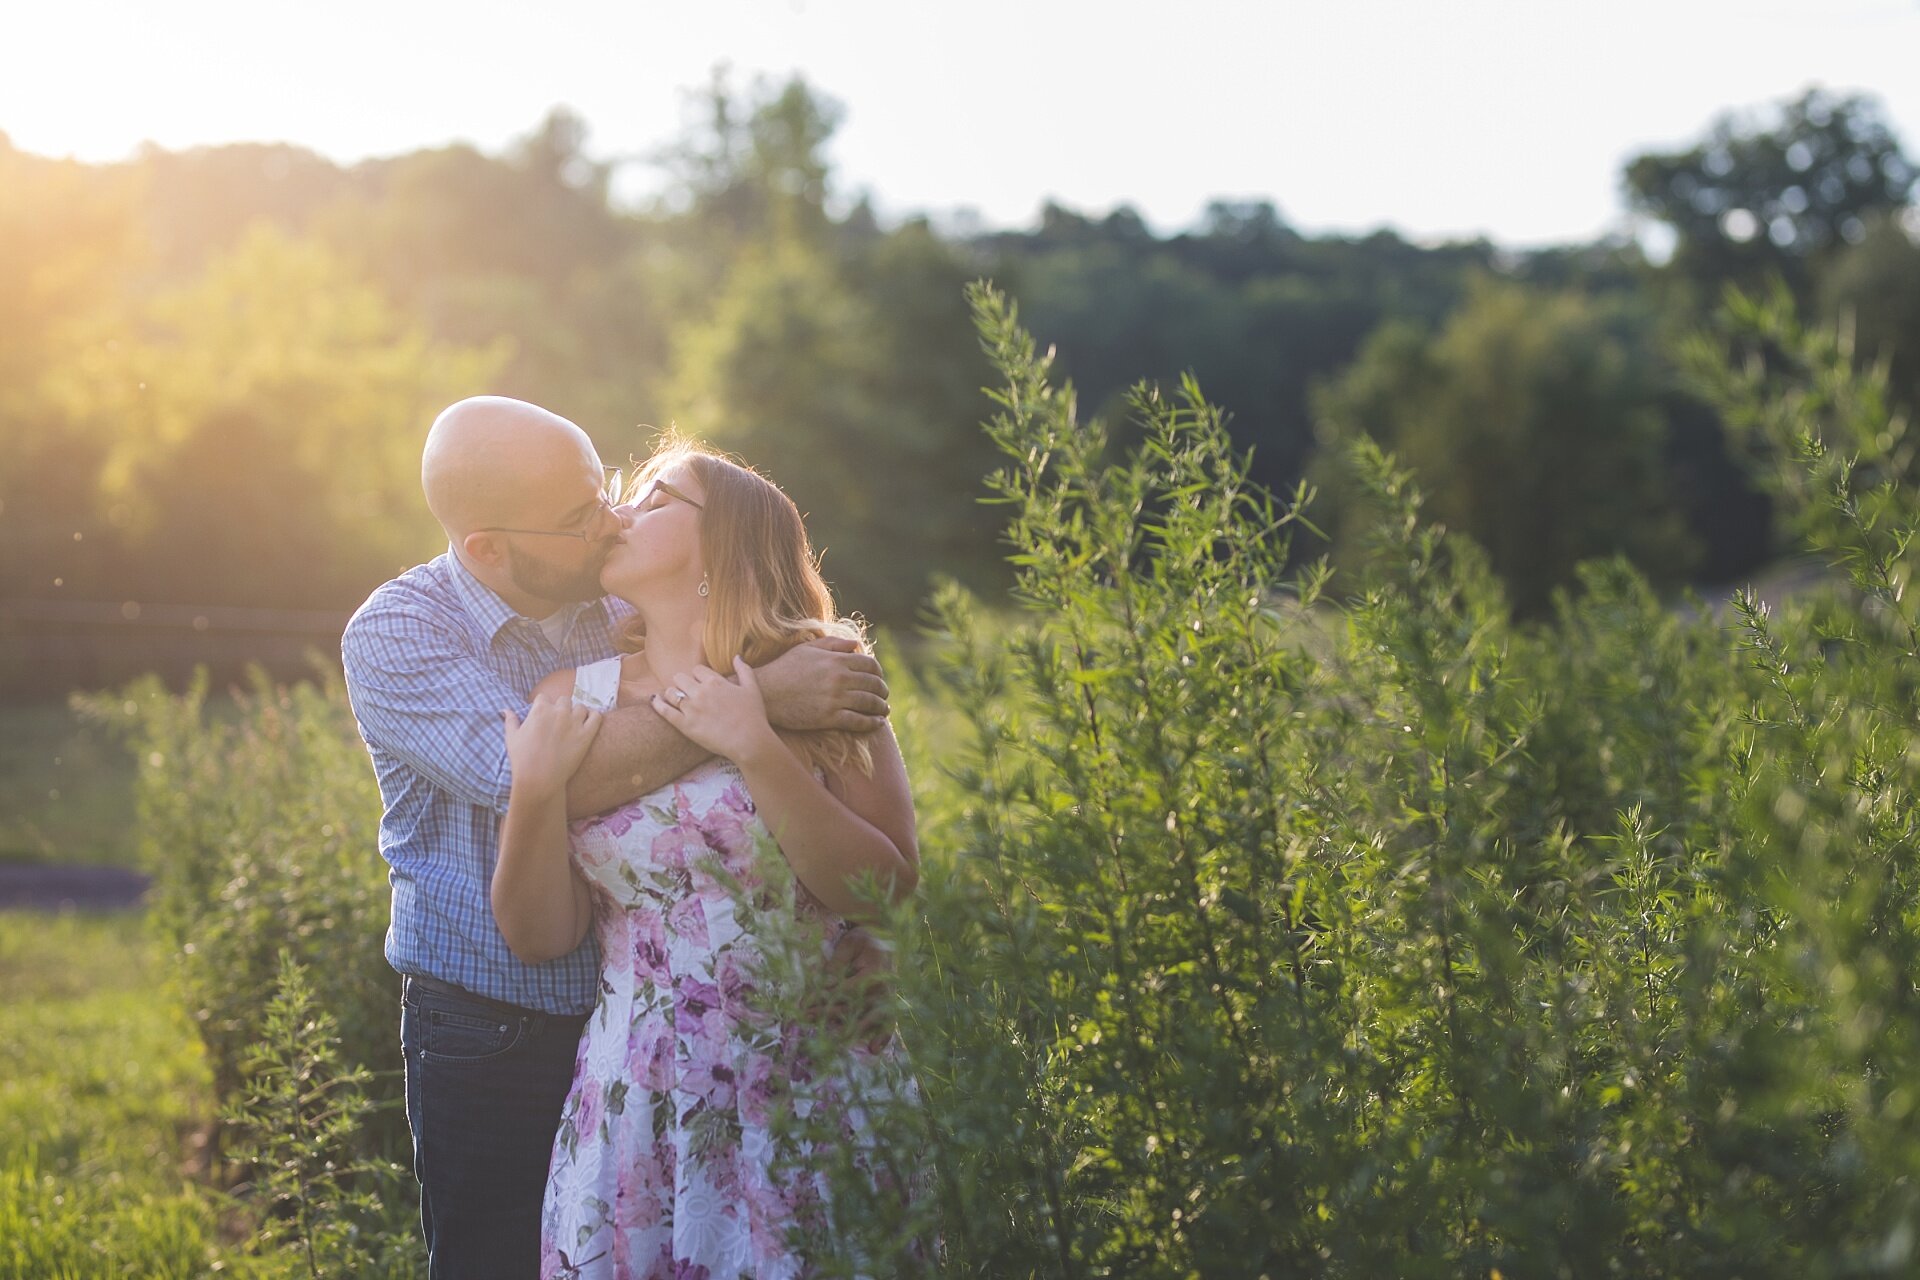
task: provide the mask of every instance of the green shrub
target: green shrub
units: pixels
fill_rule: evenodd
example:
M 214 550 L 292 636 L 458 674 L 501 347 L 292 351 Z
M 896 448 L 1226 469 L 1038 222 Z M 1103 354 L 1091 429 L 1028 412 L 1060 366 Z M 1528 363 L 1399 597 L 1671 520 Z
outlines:
M 340 1060 L 336 1017 L 317 1002 L 309 973 L 284 952 L 271 997 L 265 1004 L 261 1041 L 246 1054 L 247 1087 L 226 1114 L 235 1131 L 234 1158 L 258 1176 L 253 1191 L 261 1221 L 254 1243 L 310 1278 L 370 1276 L 379 1260 L 382 1275 L 411 1274 L 407 1250 L 397 1243 L 411 1235 L 410 1215 L 390 1211 L 379 1192 L 399 1186 L 407 1171 L 390 1163 L 348 1157 L 376 1105 L 366 1096 L 371 1074 L 364 1068 L 347 1068 Z
M 241 1196 L 234 1222 L 252 1228 L 260 1273 L 410 1275 L 418 1194 L 411 1179 L 389 1176 L 410 1150 L 397 1057 L 398 984 L 379 947 L 389 911 L 384 865 L 377 852 L 378 791 L 336 674 L 313 684 L 275 687 L 259 674 L 229 707 L 209 702 L 204 674 L 183 695 L 170 695 L 150 676 L 117 693 L 78 700 L 83 713 L 117 727 L 132 747 L 138 767 L 138 822 L 142 858 L 156 879 L 149 894 L 148 923 L 174 958 L 173 975 L 206 1052 L 218 1124 L 213 1133 L 213 1170 L 223 1182 L 257 1169 L 267 1175 L 234 1188 Z M 295 1117 L 315 1118 L 289 1094 L 298 1081 L 346 1091 L 348 1105 L 328 1123 L 302 1129 Z M 239 1150 L 224 1153 L 222 1138 L 238 1130 Z
M 943 596 L 944 697 L 960 724 L 948 820 L 927 832 L 928 866 L 918 907 L 894 923 L 903 961 L 897 1002 L 925 1101 L 883 1122 L 929 1158 L 936 1182 L 916 1225 L 954 1275 L 1827 1275 L 1907 1272 L 1915 1243 L 1915 942 L 1915 632 L 1903 594 L 1915 494 L 1879 485 L 1898 437 L 1871 378 L 1774 307 L 1735 302 L 1723 341 L 1768 351 L 1758 366 L 1697 352 L 1702 385 L 1740 420 L 1827 553 L 1853 566 L 1857 590 L 1768 614 L 1749 600 L 1729 626 L 1704 609 L 1669 612 L 1624 562 L 1589 564 L 1548 625 L 1518 628 L 1478 549 L 1424 521 L 1412 478 L 1363 440 L 1348 462 L 1378 508 L 1376 574 L 1342 607 L 1322 602 L 1323 569 L 1282 574 L 1308 493 L 1278 504 L 1255 492 L 1198 389 L 1132 397 L 1143 446 L 1115 463 L 1098 424 L 1081 424 L 1002 299 L 983 290 L 974 303 L 1005 384 L 993 433 L 1011 462 L 993 486 L 1006 505 L 1023 614 L 986 625 L 960 592 Z M 847 1252 L 884 1252 L 893 1223 Z
M 317 683 L 275 687 L 257 672 L 251 689 L 237 692 L 231 710 L 210 704 L 204 675 L 180 696 L 170 695 L 150 676 L 117 693 L 82 699 L 83 711 L 122 730 L 138 762 L 138 826 L 143 861 L 155 879 L 148 898 L 150 923 L 177 958 L 177 973 L 212 1070 L 216 1098 L 223 1107 L 238 1096 L 246 1075 L 244 1058 L 263 1037 L 268 997 L 275 987 L 283 955 L 297 960 L 312 976 L 317 1002 L 339 1021 L 342 1061 L 380 1073 L 379 1097 L 400 1096 L 397 1060 L 398 980 L 384 961 L 379 941 L 386 929 L 390 901 L 376 835 L 381 808 L 377 787 L 336 673 Z M 404 1116 L 397 1106 L 384 1109 L 372 1123 L 368 1152 L 397 1157 L 408 1149 Z

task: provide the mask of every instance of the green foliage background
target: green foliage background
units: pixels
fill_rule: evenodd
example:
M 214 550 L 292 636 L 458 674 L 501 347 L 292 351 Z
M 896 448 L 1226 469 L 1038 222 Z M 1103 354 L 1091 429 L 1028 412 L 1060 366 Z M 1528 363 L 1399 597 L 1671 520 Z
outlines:
M 1635 158 L 1623 175 L 1629 200 L 1676 243 L 1665 263 L 1620 240 L 1521 252 L 1480 241 L 1416 246 L 1387 231 L 1356 237 L 1302 235 L 1268 201 L 1217 201 L 1193 229 L 1159 235 L 1125 205 L 1099 216 L 1047 204 L 1032 229 L 996 232 L 910 219 L 891 227 L 838 187 L 827 153 L 842 113 L 805 82 L 738 86 L 721 76 L 691 99 L 685 132 L 657 161 L 668 182 L 651 204 L 617 201 L 614 167 L 590 158 L 586 122 L 558 111 L 500 155 L 456 145 L 342 167 L 287 144 L 144 152 L 121 164 L 86 165 L 0 150 L 0 599 L 349 610 L 383 579 L 441 549 L 412 479 L 427 423 L 449 401 L 483 389 L 535 399 L 583 423 L 610 461 L 632 456 L 668 424 L 738 449 L 775 475 L 809 515 L 844 603 L 876 620 L 910 625 L 935 578 L 954 577 L 992 596 L 1008 585 L 991 521 L 972 499 L 993 458 L 976 427 L 990 373 L 970 339 L 960 286 L 990 276 L 1022 298 L 1028 322 L 1084 399 L 1132 443 L 1126 397 L 1135 380 L 1201 379 L 1260 484 L 1281 492 L 1314 475 L 1326 529 L 1360 528 L 1329 437 L 1364 428 L 1419 469 L 1436 517 L 1480 541 L 1520 612 L 1541 617 L 1580 559 L 1621 553 L 1665 586 L 1746 575 L 1777 551 L 1766 505 L 1735 464 L 1719 414 L 1685 387 L 1669 353 L 1729 284 L 1784 279 L 1806 314 L 1852 324 L 1862 357 L 1889 360 L 1891 393 L 1909 407 L 1920 392 L 1920 246 L 1914 245 L 1914 169 L 1874 101 L 1815 92 L 1721 121 L 1697 146 Z M 1363 553 L 1343 538 L 1335 563 L 1352 570 Z

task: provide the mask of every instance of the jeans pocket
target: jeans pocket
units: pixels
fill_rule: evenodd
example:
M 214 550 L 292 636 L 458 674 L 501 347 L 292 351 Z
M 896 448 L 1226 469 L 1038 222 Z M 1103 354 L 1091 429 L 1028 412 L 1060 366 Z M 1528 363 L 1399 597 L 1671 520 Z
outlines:
M 488 1016 L 428 1008 L 419 1010 L 424 1027 L 419 1049 L 420 1060 L 446 1065 L 479 1064 L 502 1058 L 519 1046 L 526 1036 L 527 1018 L 508 1015 Z

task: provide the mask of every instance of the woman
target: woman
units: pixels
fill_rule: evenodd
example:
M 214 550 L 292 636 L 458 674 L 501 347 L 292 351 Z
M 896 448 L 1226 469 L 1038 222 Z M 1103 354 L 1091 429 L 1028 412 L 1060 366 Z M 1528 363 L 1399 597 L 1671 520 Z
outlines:
M 896 901 L 915 887 L 917 852 L 906 773 L 890 729 L 865 738 L 843 733 L 781 734 L 769 726 L 752 667 L 822 632 L 842 632 L 794 503 L 764 478 L 700 447 L 671 441 L 642 467 L 625 531 L 602 571 L 604 588 L 635 606 L 630 654 L 552 677 L 521 722 L 506 714 L 513 781 L 492 890 L 495 917 L 514 952 L 532 963 L 567 954 L 593 925 L 603 960 L 601 998 L 584 1034 L 553 1155 L 543 1215 L 543 1276 L 791 1276 L 804 1270 L 789 1230 L 828 1211 L 826 1179 L 808 1170 L 805 1150 L 777 1161 L 771 1113 L 785 1084 L 802 1077 L 815 1097 L 846 1096 L 805 1057 L 806 1027 L 769 1021 L 758 984 L 770 952 L 792 937 L 796 913 L 819 923 L 829 948 L 868 910 L 873 886 Z M 647 697 L 656 711 L 716 758 L 666 789 L 569 828 L 564 815 L 566 781 L 592 741 L 601 707 Z M 887 1048 L 867 1045 L 831 1069 L 852 1077 Z

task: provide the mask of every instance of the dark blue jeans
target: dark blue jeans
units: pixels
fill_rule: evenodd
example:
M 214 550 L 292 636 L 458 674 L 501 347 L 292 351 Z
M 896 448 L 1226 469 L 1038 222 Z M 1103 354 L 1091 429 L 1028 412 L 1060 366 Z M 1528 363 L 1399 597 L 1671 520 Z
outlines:
M 546 1014 L 439 989 L 428 990 L 410 978 L 403 985 L 401 1037 L 405 1061 L 406 1100 L 432 1280 L 527 1280 L 538 1275 L 540 1215 L 550 1156 L 585 1019 Z

